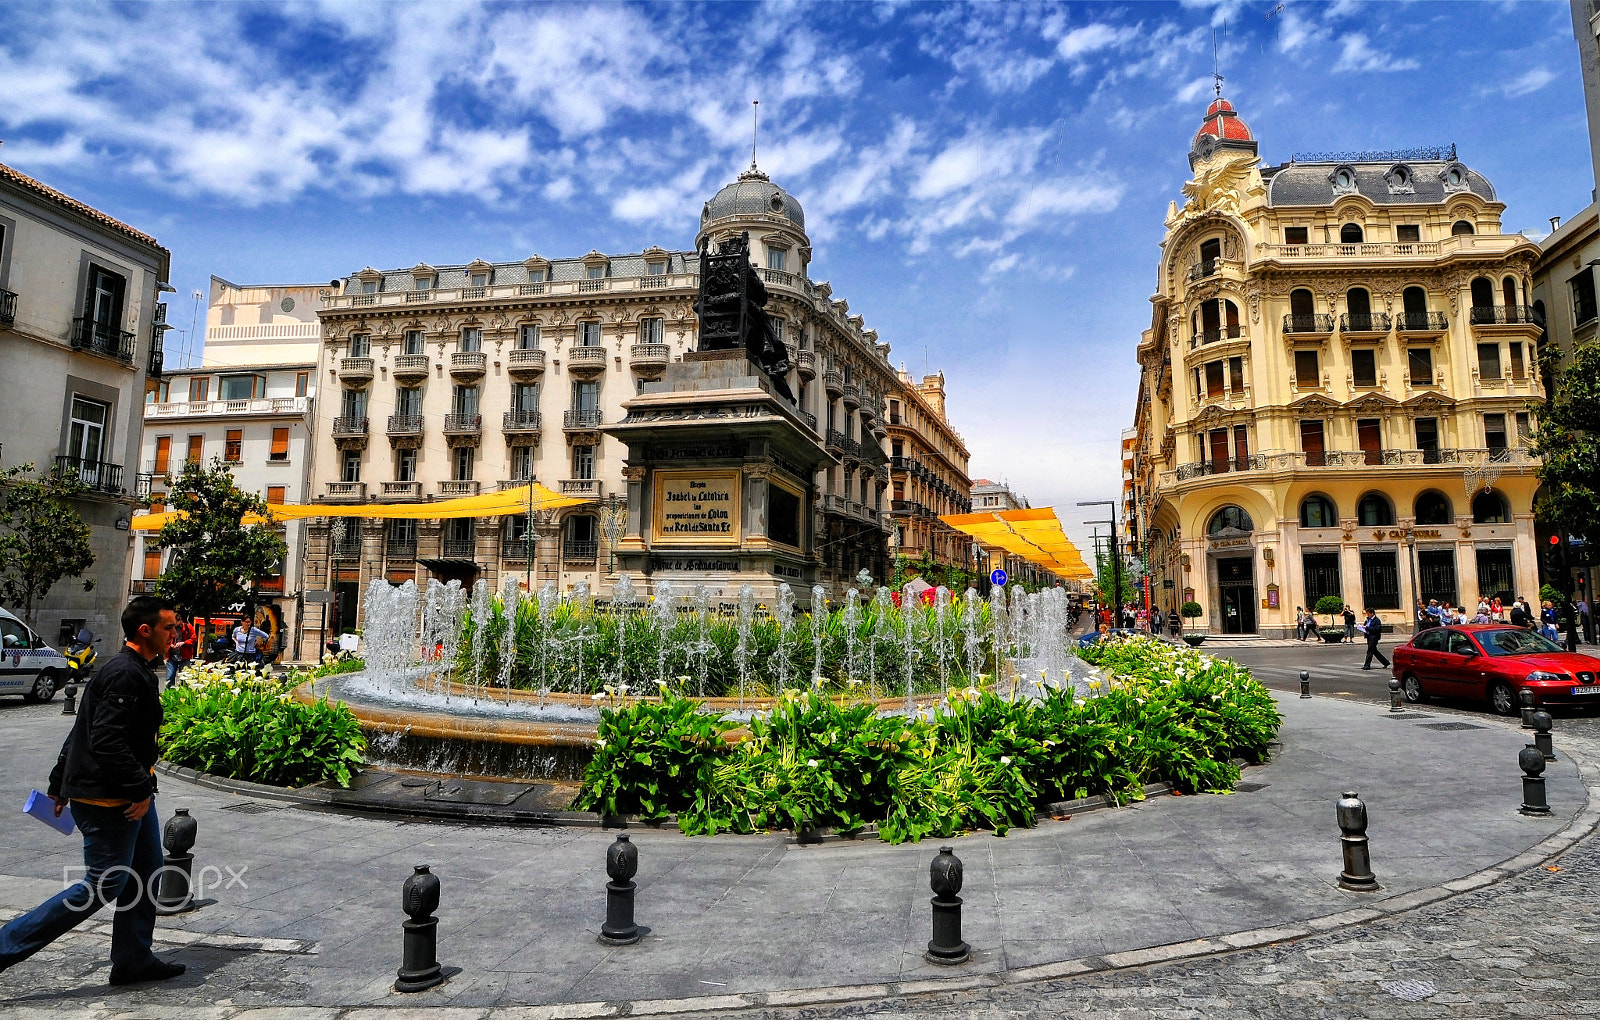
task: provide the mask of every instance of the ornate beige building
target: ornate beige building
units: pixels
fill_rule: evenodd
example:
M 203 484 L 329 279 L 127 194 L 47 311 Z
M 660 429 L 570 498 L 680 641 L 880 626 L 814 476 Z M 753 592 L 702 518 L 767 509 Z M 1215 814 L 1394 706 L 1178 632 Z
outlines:
M 1408 630 L 1414 598 L 1475 602 L 1480 594 L 1537 597 L 1532 499 L 1538 483 L 1526 445 L 1530 402 L 1542 397 L 1534 346 L 1539 335 L 1528 297 L 1537 247 L 1520 234 L 1501 234 L 1502 205 L 1489 181 L 1457 160 L 1453 149 L 1299 156 L 1280 166 L 1260 166 L 1255 139 L 1226 100 L 1217 98 L 1193 139 L 1185 204 L 1169 210 L 1150 327 L 1141 337 L 1133 474 L 1136 533 L 1164 610 L 1192 598 L 1206 610 L 1199 625 L 1221 633 L 1291 634 L 1297 607 L 1332 594 Z
M 899 384 L 887 360 L 888 349 L 827 283 L 809 279 L 812 251 L 800 202 L 753 167 L 705 203 L 694 250 L 648 248 L 638 253 L 433 266 L 383 271 L 367 268 L 337 282 L 321 313 L 323 332 L 313 498 L 330 502 L 433 500 L 519 486 L 531 478 L 562 494 L 591 498 L 592 503 L 535 519 L 534 582 L 569 589 L 582 580 L 604 596 L 615 577 L 611 553 L 622 532 L 626 448 L 600 430 L 623 417 L 622 404 L 697 344 L 698 242 L 748 231 L 752 258 L 763 269 L 770 313 L 792 355 L 789 383 L 805 416 L 840 462 L 818 473 L 815 529 L 823 583 L 838 590 L 862 568 L 885 576 L 888 521 L 885 395 Z M 373 577 L 497 581 L 501 571 L 526 569 L 528 532 L 524 516 L 443 521 L 367 522 L 330 542 L 326 525 L 310 527 L 305 588 L 330 586 L 353 608 L 355 593 Z
M 939 516 L 971 512 L 969 454 L 959 433 L 948 422 L 945 411 L 945 382 L 943 372 L 924 376 L 918 383 L 901 368 L 888 399 L 888 434 L 892 495 L 891 509 L 897 533 L 895 553 L 898 561 L 915 561 L 927 555 L 936 564 L 973 572 L 971 539 L 940 521 Z

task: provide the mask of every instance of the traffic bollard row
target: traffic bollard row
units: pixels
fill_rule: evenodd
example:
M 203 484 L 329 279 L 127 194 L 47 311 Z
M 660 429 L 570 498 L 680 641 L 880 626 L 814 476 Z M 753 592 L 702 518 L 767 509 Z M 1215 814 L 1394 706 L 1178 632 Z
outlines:
M 1366 833 L 1368 821 L 1366 808 L 1356 791 L 1347 791 L 1337 803 L 1336 815 L 1341 834 L 1344 870 L 1339 877 L 1339 886 L 1352 891 L 1376 891 L 1379 887 L 1370 865 L 1369 841 Z
M 1553 722 L 1549 713 L 1541 709 L 1531 713 L 1535 732 L 1534 745 L 1541 753 L 1546 762 L 1556 761 L 1553 751 L 1553 742 L 1551 733 Z
M 1523 773 L 1523 803 L 1518 811 L 1522 814 L 1532 816 L 1545 816 L 1550 814 L 1550 808 L 1546 799 L 1545 782 L 1542 774 L 1546 766 L 1546 759 L 1536 745 L 1530 743 L 1519 752 L 1518 763 Z
M 76 707 L 77 693 L 77 684 L 69 681 L 64 690 L 64 700 L 61 714 L 65 716 L 75 716 L 77 713 Z
M 192 881 L 194 856 L 190 852 L 196 843 L 198 826 L 187 808 L 177 808 L 163 828 L 164 862 L 156 894 L 156 911 L 158 915 L 169 916 L 195 909 Z
M 1535 709 L 1534 693 L 1529 688 L 1522 688 L 1519 693 L 1521 721 L 1521 729 L 1533 729 L 1532 715 Z

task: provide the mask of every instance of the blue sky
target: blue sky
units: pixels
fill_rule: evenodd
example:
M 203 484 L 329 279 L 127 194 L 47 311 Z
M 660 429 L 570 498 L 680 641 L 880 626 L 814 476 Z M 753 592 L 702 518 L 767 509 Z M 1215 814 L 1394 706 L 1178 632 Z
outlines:
M 174 322 L 189 325 L 188 295 L 214 274 L 239 282 L 317 282 L 370 265 L 388 267 L 691 246 L 701 203 L 750 161 L 750 99 L 762 100 L 760 165 L 804 203 L 816 253 L 811 275 L 831 282 L 913 373 L 946 371 L 952 421 L 969 442 L 973 475 L 1008 480 L 1037 505 L 1057 504 L 1074 534 L 1078 499 L 1111 498 L 1118 488 L 1117 434 L 1129 422 L 1138 374 L 1132 351 L 1148 321 L 1163 214 L 1187 177 L 1186 148 L 1210 96 L 1214 28 L 1227 94 L 1255 132 L 1268 165 L 1300 151 L 1457 143 L 1463 161 L 1487 174 L 1507 204 L 1506 230 L 1537 229 L 1588 204 L 1592 184 L 1579 74 L 1567 3 L 1243 3 L 1032 4 L 400 5 L 7 4 L 0 7 L 0 159 L 155 235 L 173 251 Z

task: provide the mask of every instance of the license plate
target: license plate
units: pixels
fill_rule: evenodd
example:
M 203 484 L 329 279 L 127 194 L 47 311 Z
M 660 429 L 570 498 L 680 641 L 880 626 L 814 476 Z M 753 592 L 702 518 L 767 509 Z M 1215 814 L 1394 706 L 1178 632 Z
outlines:
M 1573 695 L 1585 695 L 1600 694 L 1600 685 L 1592 685 L 1590 686 L 1575 686 L 1572 690 Z

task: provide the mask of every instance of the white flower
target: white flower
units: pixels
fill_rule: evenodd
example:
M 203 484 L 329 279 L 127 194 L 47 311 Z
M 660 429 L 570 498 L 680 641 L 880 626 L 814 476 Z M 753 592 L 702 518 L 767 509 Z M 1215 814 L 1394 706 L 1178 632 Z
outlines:
M 597 740 L 596 745 L 597 749 L 603 749 L 607 746 L 606 741 L 602 740 Z
M 1074 704 L 1078 707 L 1082 707 L 1086 705 L 1086 701 L 1082 699 L 1075 699 Z
M 1001 756 L 1000 761 L 1001 765 L 1008 765 L 1012 762 L 1009 756 Z
M 655 681 L 655 682 L 658 687 L 664 689 L 668 686 L 668 682 L 664 680 L 659 679 Z
M 809 767 L 814 768 L 818 767 L 818 762 L 814 759 L 809 759 L 807 763 Z
M 687 675 L 681 675 L 676 678 L 678 682 L 686 684 L 690 681 L 691 677 Z
M 604 693 L 597 692 L 591 696 L 591 700 L 597 702 L 601 701 L 604 697 Z
M 619 693 L 625 693 L 629 689 L 629 685 L 625 683 L 620 683 L 616 686 Z

